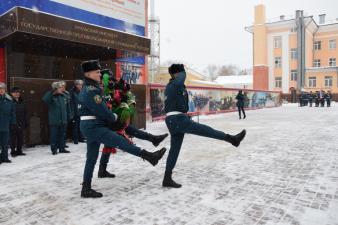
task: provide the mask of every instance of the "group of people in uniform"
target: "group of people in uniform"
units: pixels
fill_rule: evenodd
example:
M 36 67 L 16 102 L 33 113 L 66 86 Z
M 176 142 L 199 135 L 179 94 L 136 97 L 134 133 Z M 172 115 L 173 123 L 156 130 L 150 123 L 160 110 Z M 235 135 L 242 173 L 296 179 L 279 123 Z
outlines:
M 71 126 L 72 132 L 72 139 L 75 144 L 86 141 L 80 131 L 80 119 L 78 107 L 79 101 L 79 94 L 82 88 L 83 84 L 83 80 L 75 80 L 74 84 L 69 93 L 66 89 L 66 82 L 60 81 L 53 82 L 51 86 L 51 90 L 47 91 L 42 99 L 48 107 L 48 119 L 50 135 L 50 146 L 52 154 L 55 155 L 59 153 L 69 153 L 71 152 L 65 149 L 69 147 L 66 145 L 67 135 L 67 128 Z
M 102 76 L 102 68 L 97 60 L 82 62 L 82 69 L 84 73 L 84 86 L 79 96 L 79 108 L 81 121 L 80 126 L 82 132 L 86 138 L 87 142 L 87 156 L 84 170 L 81 197 L 90 198 L 96 198 L 104 196 L 100 192 L 93 190 L 91 185 L 93 173 L 99 153 L 100 144 L 104 144 L 104 150 L 101 156 L 99 172 L 99 177 L 106 177 L 113 178 L 116 176 L 106 171 L 109 154 L 117 148 L 147 161 L 152 165 L 155 166 L 165 153 L 167 148 L 162 148 L 153 152 L 143 149 L 138 146 L 130 140 L 131 136 L 141 139 L 150 141 L 154 146 L 158 146 L 169 134 L 154 135 L 138 129 L 130 123 L 133 114 L 132 109 L 134 102 L 128 85 L 124 80 L 116 81 L 108 72 Z M 172 177 L 172 172 L 175 167 L 185 134 L 188 133 L 221 140 L 230 143 L 237 148 L 245 136 L 246 132 L 245 130 L 235 135 L 230 135 L 212 128 L 206 125 L 200 124 L 195 122 L 187 115 L 189 98 L 186 88 L 184 84 L 186 77 L 184 66 L 181 64 L 173 64 L 169 69 L 171 79 L 166 88 L 165 93 L 165 111 L 167 116 L 165 121 L 171 136 L 170 147 L 165 170 L 162 186 L 172 188 L 180 188 L 182 185 L 174 181 Z M 103 87 L 99 86 L 102 81 Z
M 1 150 L 0 159 L 0 163 L 9 163 L 13 162 L 9 159 L 8 148 L 9 145 L 11 150 L 10 154 L 13 158 L 17 156 L 22 156 L 26 155 L 22 150 L 23 145 L 24 141 L 24 130 L 28 127 L 28 123 L 26 107 L 24 102 L 21 96 L 21 91 L 19 87 L 14 87 L 10 90 L 10 94 L 6 93 L 7 87 L 5 83 L 0 82 L 0 152 Z
M 312 107 L 314 102 L 315 106 L 316 107 L 320 107 L 318 106 L 324 107 L 326 101 L 326 106 L 330 108 L 331 104 L 332 95 L 330 91 L 324 92 L 326 91 L 320 90 L 322 91 L 318 91 L 314 92 L 310 91 L 309 93 L 305 92 L 302 92 L 299 97 L 299 99 L 300 107 L 305 106 L 306 106 Z
M 82 61 L 83 80 L 76 80 L 70 92 L 66 92 L 66 83 L 62 81 L 53 82 L 50 90 L 43 96 L 43 100 L 48 106 L 48 111 L 50 131 L 50 147 L 53 155 L 60 153 L 70 153 L 66 148 L 66 135 L 67 125 L 72 124 L 73 140 L 75 144 L 81 141 L 86 142 L 87 150 L 82 182 L 81 197 L 88 198 L 98 198 L 103 196 L 101 193 L 92 189 L 92 179 L 94 170 L 100 151 L 100 145 L 104 144 L 101 156 L 98 174 L 98 178 L 114 178 L 115 174 L 108 172 L 107 167 L 111 153 L 116 153 L 116 148 L 145 160 L 155 167 L 168 149 L 164 147 L 154 151 L 145 150 L 132 141 L 133 137 L 151 142 L 156 148 L 169 134 L 155 135 L 135 127 L 132 123 L 135 112 L 135 97 L 131 91 L 131 86 L 122 78 L 118 81 L 110 69 L 102 69 L 98 60 Z M 187 114 L 189 107 L 189 96 L 185 84 L 186 74 L 184 64 L 174 64 L 169 67 L 170 80 L 165 89 L 165 102 L 164 106 L 166 114 L 165 122 L 170 134 L 170 148 L 166 163 L 162 186 L 170 188 L 179 188 L 183 186 L 173 180 L 172 174 L 177 162 L 185 134 L 192 134 L 227 142 L 238 148 L 246 133 L 245 129 L 235 135 L 231 135 L 222 131 L 216 130 L 209 126 L 195 122 Z M 5 147 L 8 142 L 9 130 L 16 122 L 14 98 L 4 93 L 5 85 L 0 83 L 0 132 L 2 153 L 1 157 L 2 161 L 7 161 Z

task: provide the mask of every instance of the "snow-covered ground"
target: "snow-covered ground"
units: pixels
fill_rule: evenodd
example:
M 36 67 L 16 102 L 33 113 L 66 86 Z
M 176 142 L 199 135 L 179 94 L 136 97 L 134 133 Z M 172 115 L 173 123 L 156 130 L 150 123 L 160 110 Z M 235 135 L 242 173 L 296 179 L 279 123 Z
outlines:
M 0 164 L 0 224 L 13 225 L 25 224 L 44 225 L 60 224 L 65 225 L 103 225 L 130 224 L 151 225 L 155 224 L 176 225 L 184 224 L 195 225 L 240 225 L 265 224 L 338 225 L 338 104 L 334 104 L 332 108 L 300 108 L 292 104 L 281 107 L 247 112 L 248 116 L 246 120 L 238 120 L 236 113 L 232 113 L 201 117 L 199 121 L 230 133 L 238 133 L 242 128 L 247 128 L 247 137 L 238 149 L 224 142 L 190 135 L 186 135 L 174 175 L 176 181 L 183 184 L 182 189 L 166 189 L 161 187 L 165 164 L 166 155 L 155 168 L 148 163 L 120 151 L 111 158 L 109 170 L 118 176 L 114 179 L 98 179 L 96 167 L 93 188 L 103 193 L 104 197 L 100 199 L 80 199 L 81 182 L 85 157 L 85 144 L 75 145 L 70 144 L 71 154 L 60 154 L 52 156 L 47 146 L 26 150 L 27 156 L 14 158 L 13 164 Z M 168 132 L 163 122 L 148 123 L 148 130 L 154 133 Z M 151 144 L 144 141 L 134 140 L 139 145 L 150 150 L 156 150 Z M 169 147 L 169 138 L 161 145 Z

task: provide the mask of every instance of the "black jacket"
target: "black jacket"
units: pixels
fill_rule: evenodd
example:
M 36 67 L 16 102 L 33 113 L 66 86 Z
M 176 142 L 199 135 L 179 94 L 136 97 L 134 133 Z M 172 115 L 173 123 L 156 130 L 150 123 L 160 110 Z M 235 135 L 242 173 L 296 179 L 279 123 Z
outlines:
M 24 102 L 22 98 L 20 98 L 17 100 L 16 101 L 13 97 L 13 103 L 15 104 L 16 118 L 16 125 L 20 128 L 24 128 L 28 127 L 28 116 L 25 103 Z
M 245 96 L 242 94 L 238 93 L 236 97 L 237 101 L 236 105 L 238 106 L 236 107 L 244 107 Z
M 171 79 L 167 85 L 165 91 L 165 111 L 166 113 L 170 112 L 177 111 L 184 113 L 188 112 L 189 108 L 188 104 L 189 102 L 189 97 L 187 92 L 186 87 L 184 84 L 186 77 L 186 72 L 180 72 L 178 77 L 174 79 Z

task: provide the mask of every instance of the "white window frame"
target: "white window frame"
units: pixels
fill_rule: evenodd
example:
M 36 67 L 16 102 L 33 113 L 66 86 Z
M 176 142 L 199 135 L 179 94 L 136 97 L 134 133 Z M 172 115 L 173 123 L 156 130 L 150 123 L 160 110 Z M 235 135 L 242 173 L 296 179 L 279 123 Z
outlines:
M 321 50 L 321 41 L 315 41 L 314 44 L 314 50 L 317 51 Z
M 282 57 L 275 57 L 274 62 L 275 68 L 281 68 L 282 66 Z
M 331 50 L 336 49 L 336 39 L 331 39 L 333 40 L 329 40 L 329 49 Z
M 308 81 L 309 79 L 309 87 L 314 87 L 315 89 L 316 85 L 316 77 L 309 77 Z
M 293 81 L 297 81 L 297 77 L 298 73 L 297 70 L 291 70 L 290 80 Z
M 333 77 L 331 76 L 325 76 L 325 87 L 332 87 L 333 85 Z
M 329 58 L 329 66 L 332 67 L 336 67 L 336 58 Z
M 275 49 L 280 48 L 282 48 L 282 37 L 280 36 L 275 36 L 274 39 L 273 44 L 274 42 L 274 47 Z
M 291 58 L 292 59 L 294 60 L 297 59 L 298 55 L 297 53 L 297 49 L 295 48 L 294 48 L 290 50 Z
M 282 77 L 275 77 L 275 88 L 282 88 Z
M 320 67 L 321 65 L 321 60 L 319 59 L 314 59 L 313 63 L 313 67 Z

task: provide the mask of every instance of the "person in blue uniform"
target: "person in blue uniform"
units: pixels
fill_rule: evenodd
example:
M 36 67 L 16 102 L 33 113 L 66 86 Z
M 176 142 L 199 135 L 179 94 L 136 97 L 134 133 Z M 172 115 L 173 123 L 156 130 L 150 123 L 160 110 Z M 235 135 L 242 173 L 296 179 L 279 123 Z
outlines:
M 183 64 L 174 64 L 169 67 L 169 73 L 171 78 L 165 89 L 165 107 L 166 117 L 165 122 L 169 130 L 171 137 L 171 145 L 166 164 L 166 168 L 164 178 L 162 184 L 163 187 L 180 188 L 182 185 L 175 182 L 172 178 L 172 172 L 176 164 L 179 153 L 181 148 L 185 133 L 187 133 L 216 139 L 228 142 L 237 147 L 238 147 L 245 136 L 246 131 L 242 130 L 238 135 L 230 135 L 203 124 L 192 121 L 187 114 L 189 107 L 188 108 L 189 99 L 185 85 L 186 73 Z
M 16 119 L 15 106 L 13 102 L 12 97 L 6 93 L 6 84 L 1 82 L 0 83 L 0 148 L 1 152 L 0 157 L 0 164 L 3 163 L 11 163 L 11 160 L 9 160 L 8 155 L 8 144 L 10 132 L 10 127 L 15 126 L 16 122 Z
M 98 198 L 103 196 L 102 193 L 96 191 L 91 188 L 91 185 L 93 173 L 98 156 L 101 143 L 108 147 L 115 147 L 147 161 L 154 166 L 155 166 L 165 153 L 166 149 L 164 148 L 154 152 L 151 152 L 144 150 L 137 146 L 129 143 L 126 139 L 115 133 L 112 129 L 117 121 L 117 115 L 110 111 L 107 106 L 99 84 L 101 77 L 101 72 L 100 74 L 101 67 L 98 60 L 90 60 L 82 63 L 81 65 L 84 75 L 84 86 L 79 95 L 79 110 L 81 122 L 80 123 L 80 127 L 81 131 L 87 140 L 87 152 L 81 193 L 81 197 L 88 198 Z
M 63 92 L 64 89 L 61 82 L 52 82 L 52 90 L 47 92 L 43 97 L 42 100 L 47 104 L 48 108 L 48 115 L 50 131 L 50 141 L 51 151 L 54 156 L 58 153 L 71 153 L 65 149 L 65 140 L 66 126 L 68 122 L 67 107 L 68 102 L 66 98 L 67 98 Z

